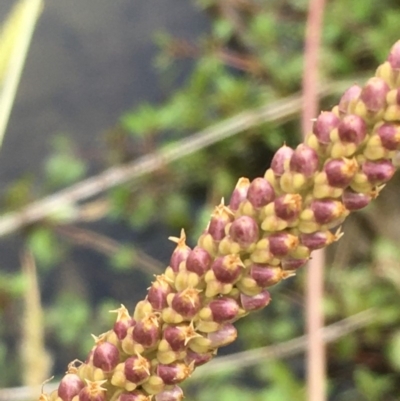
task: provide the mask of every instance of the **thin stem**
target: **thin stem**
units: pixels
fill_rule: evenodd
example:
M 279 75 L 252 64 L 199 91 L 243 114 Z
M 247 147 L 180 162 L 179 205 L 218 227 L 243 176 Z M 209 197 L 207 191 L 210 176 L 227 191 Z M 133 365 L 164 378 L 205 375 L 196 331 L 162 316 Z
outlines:
M 326 368 L 325 347 L 322 335 L 322 330 L 324 323 L 322 306 L 324 287 L 323 289 L 324 271 L 324 249 L 313 253 L 313 256 L 308 266 L 306 285 L 306 322 L 308 336 L 307 357 L 307 401 L 322 401 L 326 400 Z M 318 55 L 319 51 L 323 18 L 323 12 L 325 4 L 325 0 L 310 0 L 306 29 L 304 70 L 303 73 L 303 102 L 302 123 L 303 135 L 305 135 L 310 131 L 312 124 L 312 119 L 317 116 L 318 106 L 318 95 L 317 91 L 318 83 Z

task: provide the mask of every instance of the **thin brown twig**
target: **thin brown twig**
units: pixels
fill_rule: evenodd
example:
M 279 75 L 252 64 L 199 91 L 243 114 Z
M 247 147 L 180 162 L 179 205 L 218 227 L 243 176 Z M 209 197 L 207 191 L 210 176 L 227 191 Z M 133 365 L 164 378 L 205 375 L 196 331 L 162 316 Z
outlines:
M 46 218 L 61 218 L 66 215 L 76 214 L 78 209 L 77 203 L 88 199 L 117 186 L 142 176 L 153 172 L 165 165 L 196 152 L 229 137 L 233 136 L 245 130 L 267 122 L 278 122 L 289 118 L 295 115 L 302 109 L 302 96 L 294 95 L 255 109 L 245 111 L 237 115 L 198 132 L 177 142 L 173 147 L 169 147 L 143 156 L 130 163 L 123 165 L 112 167 L 97 175 L 86 179 L 69 187 L 30 204 L 19 211 L 8 213 L 0 218 L 0 237 L 9 234 Z M 349 85 L 349 81 L 342 81 L 321 86 L 319 94 L 324 96 L 342 92 Z
M 308 265 L 308 269 L 306 281 L 306 321 L 308 337 L 307 356 L 307 401 L 326 401 L 326 363 L 325 346 L 321 330 L 324 325 L 324 320 L 322 306 L 324 287 L 324 265 L 325 261 L 324 250 L 320 250 L 313 253 L 313 257 Z M 318 57 L 320 45 L 325 0 L 310 0 L 306 28 L 305 49 L 303 79 L 303 96 L 302 127 L 304 136 L 310 131 L 312 124 L 312 119 L 317 116 L 318 106 Z
M 114 256 L 121 250 L 122 246 L 120 243 L 104 235 L 99 234 L 90 230 L 80 228 L 70 225 L 59 225 L 55 227 L 55 231 L 65 236 L 71 240 L 77 245 L 89 247 L 108 256 Z M 166 267 L 159 261 L 138 248 L 131 245 L 135 257 L 134 258 L 131 264 L 139 268 L 147 274 L 160 274 Z
M 230 369 L 237 371 L 271 359 L 281 359 L 296 355 L 306 350 L 308 339 L 308 335 L 304 335 L 291 340 L 272 345 L 217 358 L 210 362 L 206 366 L 198 368 L 192 378 L 192 381 Z M 376 319 L 377 315 L 375 308 L 371 308 L 337 322 L 325 327 L 321 331 L 323 340 L 327 344 L 346 336 L 353 332 L 369 325 Z M 0 389 L 0 401 L 26 401 L 33 398 L 35 394 L 40 392 L 40 388 L 26 387 L 18 387 L 14 388 Z M 57 388 L 58 383 L 48 383 L 44 390 L 47 393 Z

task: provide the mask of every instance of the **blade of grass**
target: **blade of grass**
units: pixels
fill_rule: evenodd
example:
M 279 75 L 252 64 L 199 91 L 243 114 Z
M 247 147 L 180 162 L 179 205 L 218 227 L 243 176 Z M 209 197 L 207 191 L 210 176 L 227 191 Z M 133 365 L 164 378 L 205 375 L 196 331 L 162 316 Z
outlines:
M 26 57 L 33 33 L 34 28 L 39 16 L 43 4 L 43 0 L 22 0 L 15 5 L 12 11 L 4 24 L 0 38 L 0 147 L 1 147 L 7 126 Z

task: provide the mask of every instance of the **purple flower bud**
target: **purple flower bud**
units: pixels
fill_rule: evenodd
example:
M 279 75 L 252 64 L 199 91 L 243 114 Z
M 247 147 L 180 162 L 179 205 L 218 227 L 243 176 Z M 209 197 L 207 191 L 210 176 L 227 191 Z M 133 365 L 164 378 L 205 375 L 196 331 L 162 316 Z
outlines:
M 390 89 L 386 82 L 382 78 L 374 77 L 368 80 L 362 91 L 360 95 L 360 99 L 365 105 L 368 111 L 376 112 L 382 109 L 386 104 L 386 96 Z
M 356 160 L 352 159 L 343 158 L 341 159 L 333 159 L 329 161 L 325 164 L 324 168 L 328 181 L 329 185 L 338 188 L 343 188 L 347 187 L 358 170 L 358 164 Z
M 188 257 L 186 261 L 186 269 L 191 272 L 198 274 L 199 276 L 203 276 L 209 269 L 212 260 L 210 254 L 204 249 L 198 246 L 196 246 L 191 252 Z
M 251 183 L 247 194 L 247 198 L 254 207 L 259 208 L 266 205 L 271 202 L 274 198 L 275 194 L 274 190 L 272 186 L 266 179 L 260 177 L 255 179 Z
M 370 183 L 374 185 L 379 184 L 387 182 L 393 175 L 395 171 L 395 168 L 391 162 L 387 160 L 381 160 L 379 161 L 367 161 L 363 163 L 362 168 L 363 173 L 367 176 Z
M 229 205 L 230 209 L 235 211 L 238 210 L 240 204 L 246 199 L 248 190 L 250 186 L 250 182 L 248 178 L 240 178 L 237 183 L 235 188 L 232 194 Z
M 302 199 L 301 195 L 297 194 L 287 194 L 279 197 L 275 199 L 274 203 L 274 207 L 276 216 L 288 222 L 292 221 L 298 217 L 302 209 Z
M 239 311 L 239 305 L 234 299 L 226 297 L 221 297 L 210 302 L 209 307 L 212 313 L 213 320 L 218 323 L 222 323 L 230 321 L 236 317 Z
M 283 175 L 286 169 L 289 165 L 290 160 L 294 152 L 295 151 L 291 148 L 285 145 L 282 146 L 282 147 L 278 149 L 274 156 L 271 162 L 271 168 L 276 176 L 280 176 Z
M 300 241 L 303 246 L 304 245 L 311 250 L 321 249 L 329 245 L 336 240 L 336 236 L 329 231 L 319 231 L 314 233 L 308 234 L 300 234 Z
M 317 170 L 319 161 L 318 156 L 315 150 L 308 146 L 300 143 L 297 147 L 292 156 L 290 160 L 290 171 L 297 172 L 302 174 L 307 178 L 311 177 Z
M 130 316 L 127 310 L 126 309 L 126 314 L 123 315 L 119 313 L 116 321 L 114 324 L 113 329 L 117 336 L 119 340 L 123 340 L 126 337 L 128 328 L 133 326 L 135 323 L 134 319 Z
M 242 247 L 247 247 L 257 241 L 259 236 L 259 229 L 256 221 L 252 217 L 246 216 L 241 216 L 232 223 L 230 227 L 229 233 L 232 239 L 236 242 Z
M 370 203 L 371 199 L 372 199 L 370 195 L 355 192 L 349 189 L 343 192 L 342 199 L 344 205 L 348 210 L 353 211 L 361 209 L 365 207 Z
M 147 299 L 150 303 L 154 310 L 160 310 L 164 309 L 167 305 L 167 296 L 173 291 L 167 279 L 164 275 L 158 275 L 150 288 L 148 292 Z
M 339 111 L 342 115 L 347 114 L 349 113 L 349 109 L 352 103 L 354 104 L 358 99 L 361 93 L 362 89 L 361 87 L 357 85 L 353 85 L 348 89 L 346 91 L 342 96 L 340 100 L 338 105 Z
M 184 230 L 181 230 L 181 234 L 180 238 L 174 237 L 169 237 L 170 240 L 177 243 L 177 245 L 171 256 L 170 262 L 170 266 L 173 270 L 174 272 L 178 272 L 180 263 L 186 260 L 191 250 L 186 244 L 186 236 Z
M 182 401 L 184 397 L 183 392 L 181 388 L 177 386 L 165 390 L 155 395 L 155 401 Z
M 269 249 L 273 255 L 278 256 L 285 256 L 291 251 L 297 248 L 299 242 L 298 237 L 286 232 L 281 232 L 273 234 L 268 236 Z
M 400 69 L 400 41 L 397 41 L 392 47 L 389 55 L 387 59 L 393 69 L 398 70 Z
M 237 337 L 237 331 L 235 327 L 230 323 L 226 323 L 218 330 L 214 332 L 208 334 L 207 337 L 211 342 L 210 347 L 215 349 L 220 347 L 225 346 L 235 341 Z
M 181 362 L 178 362 L 167 365 L 159 364 L 156 369 L 157 374 L 163 381 L 167 385 L 171 385 L 179 383 L 186 379 L 191 374 L 193 370 L 193 366 L 188 366 Z
M 298 269 L 303 266 L 308 262 L 309 258 L 303 258 L 299 259 L 288 256 L 284 258 L 283 258 L 281 262 L 282 268 L 287 271 L 297 270 Z
M 388 150 L 398 150 L 400 146 L 400 131 L 398 126 L 396 125 L 385 123 L 378 128 L 377 133 L 381 140 L 381 142 L 384 148 Z
M 60 382 L 58 389 L 58 396 L 64 401 L 71 401 L 75 396 L 79 394 L 80 390 L 84 387 L 84 384 L 77 374 L 68 373 L 64 376 Z
M 109 372 L 113 370 L 117 365 L 119 361 L 119 353 L 118 348 L 114 345 L 108 342 L 104 342 L 98 345 L 97 345 L 94 351 L 93 356 L 93 365 L 98 368 L 102 369 L 105 372 Z
M 185 359 L 185 363 L 189 365 L 192 364 L 196 367 L 200 366 L 208 362 L 213 358 L 214 354 L 213 352 L 201 353 L 197 353 L 193 351 L 190 349 L 188 349 L 186 355 Z
M 185 349 L 185 343 L 186 337 L 184 331 L 178 326 L 167 326 L 164 330 L 163 336 L 170 346 L 173 351 L 178 352 L 176 351 L 181 351 Z
M 212 237 L 215 241 L 219 241 L 225 237 L 225 226 L 233 220 L 233 215 L 231 211 L 226 207 L 222 204 L 217 206 L 214 211 L 211 217 L 210 223 L 208 228 L 208 232 Z
M 313 132 L 316 136 L 318 140 L 321 144 L 328 144 L 331 142 L 330 135 L 332 130 L 338 127 L 340 120 L 333 112 L 322 112 L 318 117 L 313 126 Z
M 365 121 L 357 115 L 351 114 L 352 115 L 347 115 L 343 118 L 338 127 L 338 131 L 339 137 L 343 142 L 353 143 L 359 145 L 364 139 L 366 135 L 366 129 L 367 129 Z
M 124 364 L 124 372 L 126 379 L 135 384 L 139 384 L 146 380 L 150 375 L 151 363 L 147 359 L 140 355 L 127 358 Z
M 255 281 L 259 287 L 263 288 L 271 286 L 277 283 L 282 280 L 282 269 L 277 266 L 272 266 L 265 264 L 257 264 L 255 263 L 250 266 L 250 275 Z
M 199 311 L 201 306 L 199 294 L 199 290 L 192 288 L 188 288 L 184 290 L 175 294 L 171 304 L 171 308 L 185 318 L 191 318 Z
M 249 296 L 242 293 L 240 295 L 240 301 L 242 306 L 244 310 L 248 311 L 252 311 L 264 308 L 267 304 L 268 305 L 271 299 L 269 292 L 265 290 L 254 296 Z
M 146 396 L 143 392 L 134 390 L 136 391 L 128 392 L 127 392 L 120 394 L 116 400 L 117 401 L 151 401 L 151 400 L 150 396 Z
M 327 199 L 323 199 L 321 200 L 314 200 L 311 205 L 311 209 L 313 212 L 315 221 L 320 224 L 326 224 L 332 222 L 338 218 L 343 216 L 346 210 L 342 203 L 338 201 Z
M 86 380 L 87 385 L 80 390 L 78 397 L 79 397 L 79 401 L 105 401 L 106 399 L 106 389 L 103 388 L 102 385 L 105 381 L 93 381 Z
M 136 323 L 133 329 L 132 336 L 133 340 L 147 348 L 152 347 L 156 345 L 160 338 L 160 327 L 157 315 L 155 314 L 150 314 L 144 318 L 140 321 L 136 322 Z
M 244 265 L 239 256 L 239 255 L 234 254 L 230 255 L 223 256 L 216 258 L 211 267 L 217 280 L 218 280 L 222 283 L 230 284 L 236 282 L 239 277 L 241 272 Z

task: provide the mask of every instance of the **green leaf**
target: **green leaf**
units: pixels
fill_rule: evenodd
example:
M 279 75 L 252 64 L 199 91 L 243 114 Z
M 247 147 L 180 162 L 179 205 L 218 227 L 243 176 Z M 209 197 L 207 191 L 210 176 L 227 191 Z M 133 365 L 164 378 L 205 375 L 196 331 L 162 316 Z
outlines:
M 51 230 L 44 228 L 38 228 L 31 232 L 28 238 L 28 248 L 32 251 L 34 256 L 38 263 L 38 266 L 42 266 L 48 268 L 56 263 L 60 256 L 59 248 L 59 244 L 57 240 Z

